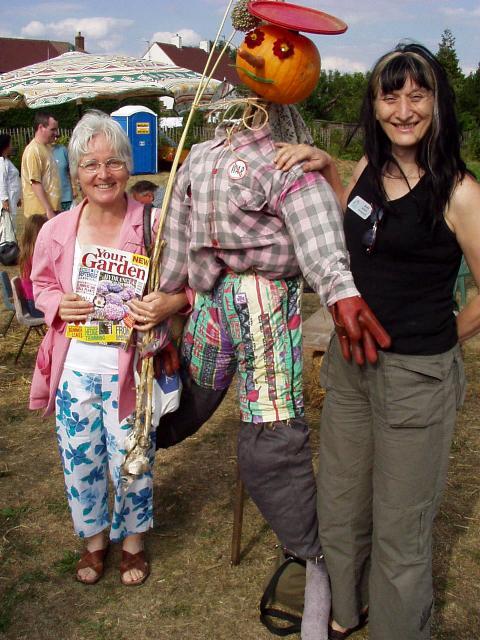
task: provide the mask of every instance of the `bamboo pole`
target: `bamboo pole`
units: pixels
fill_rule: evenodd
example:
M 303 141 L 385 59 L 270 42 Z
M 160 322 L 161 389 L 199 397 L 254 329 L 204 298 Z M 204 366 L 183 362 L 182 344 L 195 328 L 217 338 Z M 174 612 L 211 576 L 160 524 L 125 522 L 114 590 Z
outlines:
M 132 431 L 126 443 L 127 454 L 122 466 L 122 478 L 126 484 L 149 469 L 147 454 L 149 446 L 151 426 L 153 391 L 153 358 L 142 359 L 140 382 L 137 388 L 135 419 Z M 163 229 L 173 189 L 177 167 L 193 117 L 200 104 L 201 99 L 219 63 L 235 34 L 235 31 L 230 35 L 211 70 L 209 68 L 217 44 L 234 0 L 229 1 L 217 33 L 193 101 L 192 106 L 179 142 L 168 179 L 158 225 L 154 247 L 150 262 L 150 269 L 148 281 L 148 291 L 154 291 L 158 289 L 160 277 L 159 261 L 165 242 L 162 238 Z M 146 335 L 147 342 L 153 338 L 154 330 L 149 330 Z

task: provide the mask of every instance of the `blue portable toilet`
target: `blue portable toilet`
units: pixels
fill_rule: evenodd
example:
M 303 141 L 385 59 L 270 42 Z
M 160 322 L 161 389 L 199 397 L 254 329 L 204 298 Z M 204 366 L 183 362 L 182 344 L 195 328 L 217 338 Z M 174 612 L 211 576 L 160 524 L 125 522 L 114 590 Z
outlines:
M 157 115 L 149 108 L 139 105 L 125 106 L 111 113 L 111 117 L 118 122 L 127 134 L 132 145 L 133 165 L 132 175 L 157 173 L 158 169 L 157 128 Z

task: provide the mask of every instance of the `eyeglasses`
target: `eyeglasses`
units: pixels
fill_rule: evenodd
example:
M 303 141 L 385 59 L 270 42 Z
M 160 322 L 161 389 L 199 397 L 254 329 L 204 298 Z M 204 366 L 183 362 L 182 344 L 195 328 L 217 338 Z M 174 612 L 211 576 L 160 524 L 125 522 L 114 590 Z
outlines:
M 78 167 L 79 166 L 87 172 L 92 174 L 97 173 L 103 164 L 107 170 L 112 171 L 118 171 L 122 170 L 125 166 L 125 162 L 117 158 L 110 158 L 104 162 L 100 162 L 96 160 L 91 160 L 84 163 L 79 163 Z
M 374 249 L 377 237 L 378 227 L 384 215 L 384 210 L 378 207 L 372 210 L 370 217 L 374 225 L 364 233 L 362 237 L 362 243 L 366 248 L 366 254 L 371 255 Z

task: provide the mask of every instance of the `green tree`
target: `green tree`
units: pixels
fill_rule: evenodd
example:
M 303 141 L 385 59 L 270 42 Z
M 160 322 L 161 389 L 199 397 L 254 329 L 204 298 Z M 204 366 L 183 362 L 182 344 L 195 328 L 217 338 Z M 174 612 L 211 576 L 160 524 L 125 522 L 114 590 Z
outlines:
M 457 96 L 457 102 L 460 121 L 464 130 L 470 130 L 480 127 L 480 63 L 476 70 L 464 78 L 461 90 Z
M 351 74 L 331 70 L 321 72 L 319 81 L 315 90 L 300 106 L 302 113 L 307 120 L 317 119 L 341 122 L 354 123 L 358 122 L 362 100 L 366 89 L 367 78 L 364 74 L 359 72 Z
M 447 74 L 452 85 L 457 93 L 461 88 L 464 77 L 463 73 L 460 67 L 458 56 L 455 47 L 455 37 L 450 29 L 445 29 L 442 34 L 437 53 L 437 57 L 446 70 Z
M 205 123 L 204 118 L 204 114 L 200 110 L 196 110 L 192 118 L 185 140 L 184 147 L 190 149 L 193 144 L 200 142 L 200 137 L 198 134 L 198 128 L 203 127 Z M 184 115 L 182 123 L 182 129 L 184 128 L 187 122 L 190 111 Z
M 53 114 L 59 122 L 61 128 L 72 128 L 76 125 L 82 114 L 89 109 L 97 109 L 109 113 L 125 105 L 140 105 L 148 107 L 157 113 L 160 113 L 163 106 L 156 97 L 152 97 L 134 98 L 130 97 L 119 100 L 113 99 L 97 99 L 85 101 L 79 107 L 73 102 L 65 103 L 61 105 L 46 107 L 42 110 Z M 35 110 L 26 108 L 28 109 L 11 109 L 0 113 L 0 127 L 10 128 L 19 127 L 31 127 L 34 119 Z

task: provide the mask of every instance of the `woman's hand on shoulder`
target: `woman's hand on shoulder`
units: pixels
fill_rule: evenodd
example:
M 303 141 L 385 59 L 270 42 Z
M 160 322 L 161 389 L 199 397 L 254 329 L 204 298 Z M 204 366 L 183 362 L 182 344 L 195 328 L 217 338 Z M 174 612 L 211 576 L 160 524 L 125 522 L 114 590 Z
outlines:
M 302 168 L 304 172 L 317 171 L 321 173 L 335 193 L 339 201 L 342 203 L 344 188 L 334 160 L 329 154 L 322 150 L 306 144 L 298 144 L 276 143 L 276 147 L 279 149 L 275 157 L 274 161 L 278 169 L 283 171 L 287 171 L 296 164 L 303 163 Z
M 175 294 L 171 294 L 157 291 L 148 294 L 141 300 L 132 299 L 128 304 L 132 315 L 136 322 L 134 328 L 140 331 L 147 331 L 157 325 L 182 309 L 188 302 L 186 294 L 183 292 Z
M 303 163 L 302 167 L 305 172 L 314 171 L 322 171 L 333 163 L 332 157 L 324 151 L 308 144 L 292 144 L 279 142 L 275 144 L 278 150 L 275 156 L 274 161 L 277 168 L 287 172 L 290 169 L 296 164 Z
M 77 293 L 64 293 L 61 298 L 58 310 L 58 315 L 62 321 L 69 322 L 85 322 L 90 314 L 93 310 L 93 306 L 90 302 L 83 300 Z

